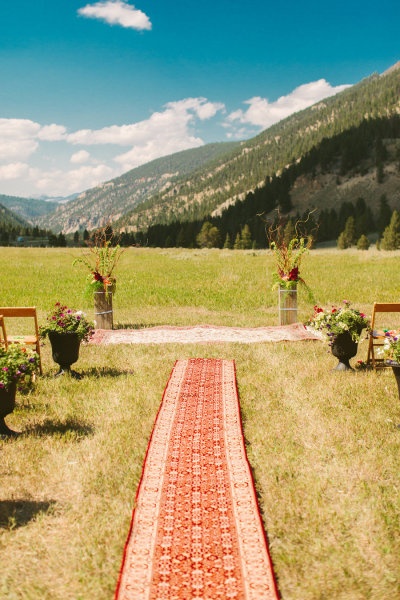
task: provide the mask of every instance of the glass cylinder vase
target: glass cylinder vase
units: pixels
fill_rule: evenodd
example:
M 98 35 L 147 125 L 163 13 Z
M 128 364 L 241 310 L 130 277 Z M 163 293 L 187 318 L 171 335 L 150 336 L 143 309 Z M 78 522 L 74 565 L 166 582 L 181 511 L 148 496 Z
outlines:
M 298 319 L 297 312 L 297 285 L 293 286 L 295 287 L 289 289 L 280 285 L 278 290 L 279 298 L 279 325 L 287 325 L 291 324 L 296 323 Z

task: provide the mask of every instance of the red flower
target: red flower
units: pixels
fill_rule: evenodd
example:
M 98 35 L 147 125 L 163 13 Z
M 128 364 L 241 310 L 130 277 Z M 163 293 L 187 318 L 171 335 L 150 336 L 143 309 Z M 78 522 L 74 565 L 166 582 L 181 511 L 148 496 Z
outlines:
M 93 273 L 94 280 L 97 281 L 103 282 L 103 278 L 101 274 L 99 272 L 95 271 Z

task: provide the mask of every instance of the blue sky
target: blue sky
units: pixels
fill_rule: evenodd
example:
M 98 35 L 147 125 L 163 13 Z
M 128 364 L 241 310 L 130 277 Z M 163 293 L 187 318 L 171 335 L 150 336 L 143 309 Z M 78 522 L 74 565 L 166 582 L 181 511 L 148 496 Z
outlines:
M 375 72 L 381 73 L 400 59 L 398 28 L 400 20 L 400 3 L 394 0 L 337 0 L 331 3 L 309 0 L 277 4 L 269 0 L 204 0 L 194 3 L 187 0 L 105 0 L 89 2 L 82 0 L 0 0 L 0 194 L 31 196 L 64 196 L 85 190 L 160 156 L 211 142 L 249 138 L 281 119 L 353 84 Z

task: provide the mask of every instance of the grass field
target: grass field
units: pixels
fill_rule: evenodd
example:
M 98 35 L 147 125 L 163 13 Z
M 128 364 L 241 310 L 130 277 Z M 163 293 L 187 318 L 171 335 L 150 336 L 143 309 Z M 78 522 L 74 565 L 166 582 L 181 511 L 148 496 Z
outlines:
M 175 360 L 195 356 L 219 357 L 235 359 L 248 456 L 253 470 L 282 600 L 392 600 L 400 597 L 400 481 L 398 461 L 400 446 L 400 402 L 392 371 L 332 373 L 336 361 L 321 342 L 287 343 L 121 346 L 83 346 L 75 368 L 85 376 L 81 381 L 52 377 L 56 371 L 48 344 L 43 347 L 44 374 L 29 397 L 19 396 L 17 409 L 7 419 L 8 425 L 26 433 L 18 439 L 0 442 L 0 597 L 9 600 L 107 600 L 113 596 L 146 447 L 162 394 Z M 273 257 L 266 252 L 129 249 L 121 258 L 114 307 L 114 326 L 184 325 L 201 324 L 256 326 L 277 324 L 277 293 L 270 290 Z M 306 256 L 302 273 L 320 305 L 328 306 L 347 299 L 370 315 L 374 300 L 398 301 L 400 253 L 318 250 Z M 93 305 L 82 296 L 86 273 L 71 263 L 80 250 L 0 248 L 2 266 L 0 305 L 37 305 L 41 322 L 56 300 L 81 309 L 93 318 Z M 312 312 L 312 306 L 299 294 L 299 320 L 305 320 Z M 366 359 L 366 342 L 360 343 L 357 358 Z

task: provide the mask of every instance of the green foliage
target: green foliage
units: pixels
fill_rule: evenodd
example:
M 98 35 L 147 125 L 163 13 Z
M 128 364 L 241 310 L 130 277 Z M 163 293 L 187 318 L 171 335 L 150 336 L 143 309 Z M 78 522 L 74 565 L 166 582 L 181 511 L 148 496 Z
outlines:
M 26 222 L 31 222 L 46 216 L 56 210 L 59 204 L 55 202 L 32 198 L 27 198 L 4 195 L 0 194 L 0 205 L 5 207 Z
M 339 249 L 345 249 L 350 247 L 356 243 L 356 230 L 354 217 L 351 216 L 347 219 L 344 231 L 340 234 L 337 245 Z
M 74 333 L 83 341 L 88 341 L 94 330 L 94 326 L 93 322 L 89 321 L 84 313 L 80 310 L 72 309 L 67 306 L 57 302 L 54 306 L 53 310 L 47 315 L 46 323 L 40 326 L 40 336 L 45 339 L 51 332 L 60 333 Z
M 231 249 L 232 247 L 230 239 L 229 233 L 226 234 L 224 245 L 223 248 L 226 249 Z
M 233 248 L 236 250 L 241 250 L 242 248 L 242 242 L 240 233 L 238 232 L 236 235 Z
M 338 240 L 337 241 L 337 247 L 339 250 L 343 250 L 348 248 L 348 242 L 344 232 L 342 232 L 339 236 Z
M 400 247 L 400 216 L 398 212 L 394 211 L 391 218 L 390 224 L 385 228 L 381 242 L 380 246 L 382 250 L 395 250 Z
M 346 332 L 351 334 L 353 341 L 359 342 L 362 330 L 368 328 L 370 324 L 368 317 L 357 309 L 350 308 L 350 302 L 345 300 L 342 307 L 338 308 L 335 306 L 329 309 L 323 309 L 317 306 L 314 307 L 314 316 L 305 323 L 314 329 L 323 333 L 328 341 L 331 343 L 337 335 Z
M 370 242 L 368 238 L 364 233 L 363 235 L 361 235 L 357 243 L 357 249 L 360 250 L 368 250 L 370 246 Z
M 9 345 L 7 350 L 4 346 L 0 346 L 0 389 L 4 389 L 8 390 L 12 384 L 16 384 L 19 391 L 27 392 L 32 387 L 34 380 L 34 376 L 39 370 L 39 355 L 30 348 L 28 348 L 18 343 L 14 343 Z
M 252 247 L 252 241 L 251 232 L 249 227 L 247 224 L 242 228 L 241 235 L 241 245 L 243 249 L 251 249 Z
M 88 242 L 89 248 L 88 252 L 83 256 L 74 260 L 72 265 L 83 264 L 89 271 L 86 293 L 90 296 L 96 291 L 115 292 L 116 286 L 116 280 L 114 273 L 121 256 L 125 250 L 118 244 L 113 246 L 114 236 L 111 228 L 108 226 L 98 230 L 94 233 L 93 240 Z
M 214 226 L 210 222 L 206 221 L 203 225 L 201 230 L 196 239 L 198 246 L 202 248 L 209 248 L 218 247 L 220 243 L 220 234 L 218 228 Z

